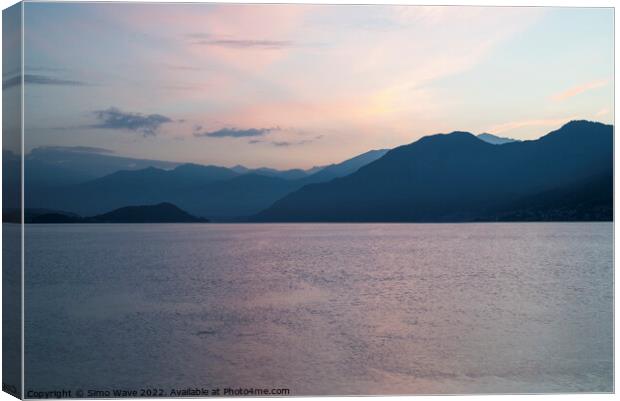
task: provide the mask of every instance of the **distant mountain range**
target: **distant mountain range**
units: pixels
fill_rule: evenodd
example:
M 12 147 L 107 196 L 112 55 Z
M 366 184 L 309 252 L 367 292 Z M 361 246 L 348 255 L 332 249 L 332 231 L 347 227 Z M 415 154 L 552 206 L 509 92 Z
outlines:
M 41 187 L 53 187 L 61 185 L 68 185 L 81 183 L 120 171 L 135 171 L 151 167 L 166 170 L 172 169 L 186 163 L 146 159 L 140 159 L 120 156 L 111 151 L 106 149 L 78 146 L 72 147 L 54 146 L 36 148 L 26 155 L 25 160 L 27 185 Z M 306 170 L 299 169 L 285 170 L 279 170 L 263 167 L 265 168 L 251 169 L 238 165 L 229 169 L 238 174 L 254 173 L 287 179 L 297 179 L 305 177 L 321 169 L 322 167 Z
M 296 169 L 282 171 L 268 168 L 250 169 L 239 165 L 232 168 L 120 157 L 102 149 L 57 147 L 36 149 L 26 156 L 25 201 L 27 210 L 63 210 L 63 216 L 101 216 L 112 210 L 138 205 L 172 204 L 192 215 L 219 221 L 464 221 L 480 221 L 611 220 L 613 216 L 613 126 L 584 121 L 573 121 L 537 140 L 519 141 L 490 134 L 475 135 L 463 132 L 427 136 L 413 143 L 392 149 L 373 150 L 336 164 L 306 170 Z M 20 167 L 20 158 L 6 150 L 3 154 L 4 169 L 3 187 L 15 193 L 20 184 L 5 173 Z M 19 206 L 19 196 L 6 198 L 5 209 Z
M 25 219 L 26 223 L 37 224 L 96 223 L 204 223 L 209 221 L 207 219 L 199 218 L 191 215 L 172 204 L 168 203 L 160 203 L 162 204 L 150 205 L 130 206 L 121 208 L 102 214 L 90 217 L 82 217 L 75 214 L 60 211 L 35 209 L 33 210 L 26 210 Z M 2 220 L 11 220 L 11 217 L 6 217 Z
M 300 179 L 300 183 L 304 185 L 314 183 L 326 182 L 335 178 L 346 176 L 356 171 L 360 168 L 384 156 L 390 149 L 381 149 L 379 150 L 372 150 L 337 164 L 332 164 L 324 167 L 313 174 Z
M 488 133 L 484 133 L 477 135 L 477 137 L 482 140 L 491 144 L 498 145 L 500 145 L 513 142 L 519 142 L 519 140 L 514 139 L 505 137 L 501 137 Z
M 171 202 L 194 215 L 223 220 L 238 219 L 256 214 L 287 194 L 309 183 L 322 182 L 351 173 L 365 164 L 382 156 L 386 150 L 371 151 L 340 163 L 313 170 L 313 174 L 305 174 L 303 170 L 248 169 L 242 166 L 231 168 L 190 164 L 182 164 L 169 168 L 148 167 L 140 169 L 126 169 L 77 183 L 66 184 L 55 178 L 58 169 L 51 167 L 49 183 L 41 184 L 41 180 L 26 179 L 26 208 L 33 209 L 65 210 L 82 215 L 92 215 L 125 206 Z M 95 157 L 98 164 L 103 157 L 108 157 L 106 166 L 119 162 L 115 156 Z M 87 160 L 80 157 L 78 166 L 82 169 Z M 61 164 L 49 157 L 45 162 L 54 165 Z M 83 169 L 93 173 L 95 166 Z M 26 158 L 26 166 L 30 162 L 30 158 Z M 46 169 L 41 169 L 40 178 Z M 27 166 L 26 177 L 30 173 Z M 122 164 L 128 163 L 123 159 Z
M 27 186 L 46 187 L 52 187 L 75 184 L 98 178 L 122 170 L 138 170 L 150 167 L 169 169 L 176 167 L 181 163 L 165 161 L 132 158 L 119 156 L 108 150 L 104 149 L 78 146 L 74 147 L 49 146 L 36 148 L 26 155 L 24 164 L 26 169 L 25 177 Z
M 272 177 L 276 177 L 291 180 L 299 179 L 308 176 L 308 171 L 300 169 L 280 170 L 265 167 L 254 169 L 247 168 L 241 165 L 236 165 L 230 169 L 239 174 L 248 174 L 252 173 Z
M 613 126 L 584 121 L 573 121 L 537 140 L 505 143 L 500 146 L 490 144 L 469 133 L 459 132 L 427 136 L 411 144 L 398 147 L 352 174 L 323 183 L 305 186 L 286 196 L 253 218 L 257 221 L 314 221 L 337 222 L 386 221 L 439 222 L 444 221 L 550 220 L 612 220 L 613 213 Z

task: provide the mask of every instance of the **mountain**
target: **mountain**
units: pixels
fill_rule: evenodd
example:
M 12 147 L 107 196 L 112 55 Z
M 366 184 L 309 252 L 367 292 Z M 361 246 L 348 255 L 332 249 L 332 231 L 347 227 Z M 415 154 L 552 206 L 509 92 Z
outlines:
M 193 190 L 178 194 L 171 198 L 181 207 L 196 214 L 214 219 L 230 219 L 254 215 L 289 193 L 303 186 L 296 181 L 250 173 L 227 180 L 213 182 Z
M 306 184 L 323 182 L 348 175 L 355 172 L 360 168 L 380 158 L 387 153 L 389 149 L 370 150 L 369 151 L 337 164 L 334 164 L 323 167 L 313 174 L 301 180 L 304 185 Z
M 65 187 L 51 189 L 37 196 L 30 191 L 31 195 L 27 197 L 27 207 L 66 210 L 83 215 L 93 215 L 128 205 L 138 205 L 171 202 L 195 215 L 213 218 L 228 218 L 252 215 L 267 207 L 278 199 L 302 186 L 295 181 L 253 173 L 240 175 L 229 169 L 220 167 L 185 164 L 171 170 L 152 168 L 134 171 L 121 171 L 84 183 Z
M 242 165 L 236 165 L 230 168 L 230 169 L 239 174 L 243 174 L 247 173 L 251 171 L 252 170 Z
M 140 170 L 123 170 L 80 184 L 41 190 L 27 186 L 26 197 L 26 208 L 45 208 L 70 211 L 83 215 L 90 215 L 129 205 L 140 205 L 174 201 L 176 197 L 186 192 L 215 181 L 229 179 L 239 175 L 229 169 L 213 166 L 204 166 L 192 164 L 183 164 L 171 170 L 166 170 L 150 167 Z
M 58 215 L 69 220 L 77 219 L 81 219 L 81 217 L 75 214 L 68 212 L 46 209 L 24 209 L 24 223 L 31 223 L 39 218 L 39 216 L 46 215 Z M 12 223 L 21 223 L 22 213 L 20 208 L 3 208 L 3 216 L 2 221 Z
M 162 203 L 154 205 L 147 205 L 123 207 L 104 214 L 97 215 L 87 219 L 100 223 L 185 223 L 206 222 L 209 220 L 195 217 L 180 209 L 176 206 L 170 203 Z
M 267 176 L 281 178 L 289 180 L 293 180 L 302 178 L 308 176 L 307 172 L 301 169 L 278 170 L 270 168 L 264 167 L 259 168 L 255 169 L 251 169 L 241 165 L 236 165 L 230 169 L 240 174 L 245 174 L 254 173 Z
M 562 220 L 561 213 L 552 218 L 554 208 L 562 208 L 564 216 L 571 211 L 583 218 L 591 214 L 603 220 L 612 220 L 612 194 L 608 177 L 613 175 L 613 126 L 585 121 L 573 121 L 537 140 L 507 143 L 500 146 L 490 144 L 469 133 L 457 132 L 427 136 L 411 144 L 398 147 L 352 174 L 323 183 L 307 185 L 283 198 L 253 218 L 258 221 L 411 221 L 422 222 L 500 220 L 517 215 L 520 210 L 544 214 L 550 219 Z
M 73 215 L 61 212 L 56 212 L 50 211 L 52 212 L 36 214 L 30 217 L 25 219 L 25 223 L 30 224 L 57 224 L 78 223 L 82 223 L 86 222 L 83 218 Z
M 107 149 L 77 146 L 73 147 L 50 146 L 32 149 L 25 157 L 26 181 L 27 186 L 36 187 L 42 186 L 47 187 L 76 184 L 104 176 L 120 170 L 138 170 L 150 167 L 169 169 L 176 167 L 179 163 L 164 161 L 132 158 L 120 156 Z
M 488 143 L 496 145 L 501 145 L 507 143 L 515 142 L 519 142 L 519 140 L 514 139 L 505 137 L 501 137 L 491 134 L 487 133 L 483 133 L 476 136 L 478 137 L 478 138 Z
M 264 167 L 253 170 L 249 172 L 258 174 L 272 177 L 276 177 L 288 180 L 294 180 L 302 178 L 307 176 L 306 172 L 301 169 L 277 170 L 269 168 Z
M 241 174 L 253 173 L 291 180 L 298 180 L 298 184 L 301 186 L 308 184 L 328 181 L 338 177 L 343 177 L 356 171 L 361 167 L 383 156 L 389 149 L 370 150 L 369 151 L 342 162 L 325 166 L 316 166 L 307 170 L 295 169 L 281 171 L 268 168 L 249 169 L 240 165 L 235 166 L 231 169 Z
M 27 210 L 26 217 L 26 223 L 43 224 L 74 223 L 193 223 L 208 222 L 208 220 L 195 217 L 180 209 L 175 205 L 168 203 L 162 203 L 154 205 L 146 205 L 123 207 L 107 213 L 85 218 L 69 213 L 58 211 L 32 210 Z
M 568 186 L 542 192 L 526 198 L 520 199 L 509 208 L 496 216 L 495 220 L 506 221 L 611 221 L 613 217 L 613 175 L 611 171 Z
M 79 146 L 70 147 L 60 146 L 46 146 L 32 149 L 25 157 L 26 179 L 26 185 L 34 189 L 46 188 L 71 185 L 81 183 L 105 176 L 120 171 L 136 171 L 152 167 L 157 169 L 170 170 L 182 165 L 182 163 L 149 159 L 143 159 L 120 156 L 107 149 Z M 238 174 L 254 173 L 286 179 L 295 180 L 305 177 L 309 174 L 301 169 L 278 170 L 266 167 L 251 169 L 238 165 L 228 169 Z M 199 166 L 191 163 L 186 165 Z
M 168 180 L 168 184 L 178 187 L 191 187 L 197 182 L 203 182 L 203 183 L 229 179 L 238 176 L 238 174 L 227 168 L 209 165 L 208 166 L 195 164 L 183 164 L 170 171 L 165 171 L 166 179 Z
M 327 166 L 313 166 L 313 167 L 306 170 L 305 169 L 305 173 L 308 175 L 311 175 L 325 168 Z
M 128 205 L 138 205 L 171 202 L 195 215 L 216 219 L 231 219 L 251 216 L 268 207 L 279 199 L 309 183 L 303 170 L 280 171 L 266 168 L 251 170 L 239 165 L 231 169 L 221 167 L 190 164 L 184 164 L 168 170 L 151 167 L 138 170 L 122 170 L 86 182 L 70 185 L 50 187 L 26 185 L 26 207 L 69 211 L 82 215 L 92 215 Z M 311 182 L 319 182 L 328 180 L 355 170 L 364 163 L 376 159 L 381 151 L 372 151 L 339 164 L 327 167 L 329 173 L 318 172 Z M 295 179 L 295 177 L 304 174 L 303 178 Z

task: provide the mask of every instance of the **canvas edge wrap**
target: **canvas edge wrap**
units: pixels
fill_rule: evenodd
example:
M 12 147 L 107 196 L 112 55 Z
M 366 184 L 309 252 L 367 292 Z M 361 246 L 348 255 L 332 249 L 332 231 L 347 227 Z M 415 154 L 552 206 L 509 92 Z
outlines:
M 3 88 L 2 92 L 3 100 L 2 144 L 3 148 L 3 227 L 2 268 L 3 301 L 3 336 L 2 340 L 3 356 L 2 364 L 3 368 L 2 387 L 3 391 L 18 398 L 23 398 L 23 250 L 24 229 L 23 222 L 23 87 L 23 3 L 20 2 L 4 10 L 2 14 L 3 22 Z

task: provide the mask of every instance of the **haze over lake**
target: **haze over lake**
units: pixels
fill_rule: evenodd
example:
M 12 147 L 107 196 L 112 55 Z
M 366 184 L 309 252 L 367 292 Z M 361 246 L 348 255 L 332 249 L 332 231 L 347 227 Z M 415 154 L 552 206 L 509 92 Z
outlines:
M 25 225 L 25 390 L 141 388 L 232 387 L 289 388 L 292 395 L 345 394 L 382 394 L 613 391 L 613 223 L 501 223 L 493 224 L 269 224 Z

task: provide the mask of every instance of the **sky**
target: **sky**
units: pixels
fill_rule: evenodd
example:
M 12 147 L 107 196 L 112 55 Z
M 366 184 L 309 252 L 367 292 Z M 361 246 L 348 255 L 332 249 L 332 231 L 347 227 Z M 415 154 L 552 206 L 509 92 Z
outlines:
M 389 148 L 410 143 L 426 135 L 456 131 L 485 132 L 521 139 L 535 139 L 576 118 L 613 123 L 613 12 L 611 8 L 580 8 L 433 6 L 274 5 L 118 3 L 25 3 L 24 13 L 25 151 L 41 146 L 78 146 L 106 149 L 125 156 L 227 166 L 306 168 L 338 162 L 372 149 Z

